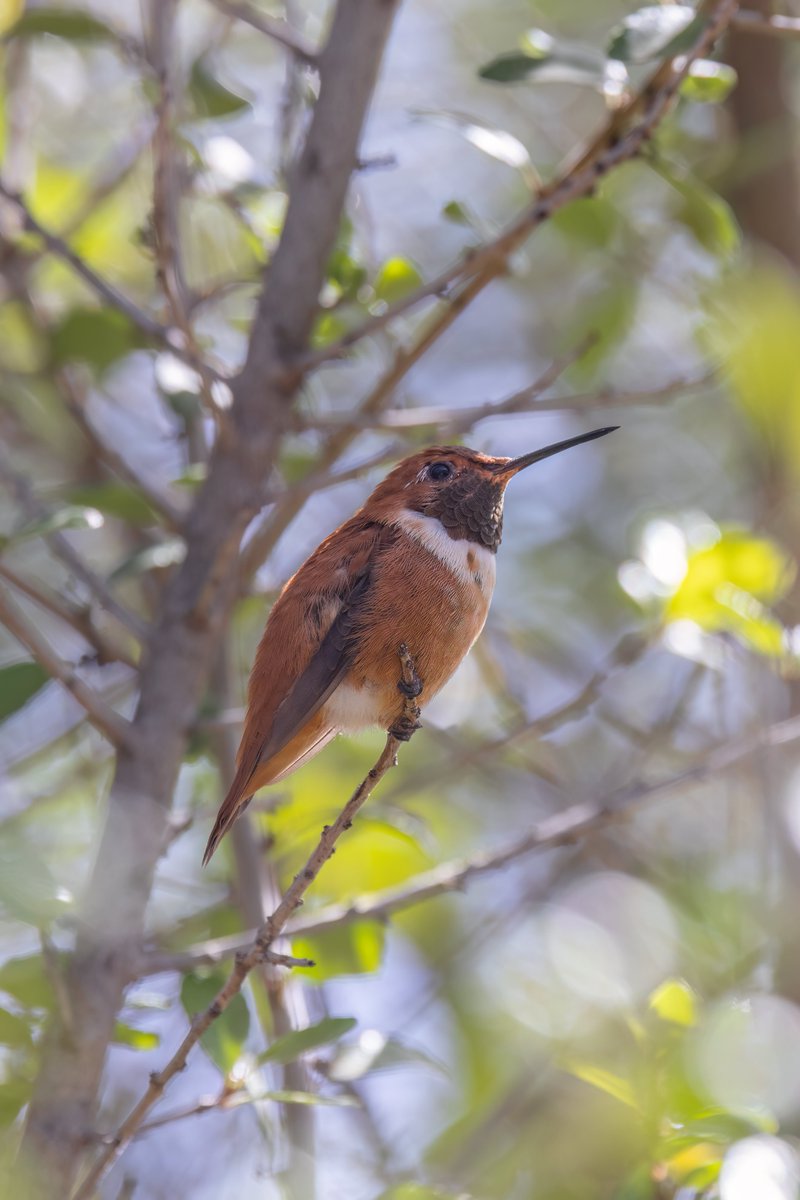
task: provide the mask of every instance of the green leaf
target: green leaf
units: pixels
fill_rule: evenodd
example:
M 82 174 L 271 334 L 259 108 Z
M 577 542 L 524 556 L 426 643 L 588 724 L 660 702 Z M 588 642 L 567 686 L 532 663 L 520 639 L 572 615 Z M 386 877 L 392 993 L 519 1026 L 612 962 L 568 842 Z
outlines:
M 443 206 L 442 211 L 442 216 L 447 220 L 453 223 L 472 227 L 473 223 L 473 219 L 470 215 L 468 209 L 460 202 L 453 200 Z
M 29 1022 L 4 1008 L 0 1007 L 0 1044 L 14 1048 L 27 1047 L 32 1044 L 32 1037 Z
M 720 258 L 730 258 L 741 246 L 741 232 L 732 208 L 721 196 L 696 180 L 687 181 L 680 188 L 684 201 L 676 214 L 677 218 L 689 229 L 699 244 L 706 250 Z
M 619 211 L 612 203 L 601 197 L 580 198 L 568 204 L 555 213 L 551 221 L 552 226 L 563 236 L 586 246 L 600 248 L 608 245 L 619 229 L 621 224 Z
M 549 56 L 537 56 L 517 51 L 502 54 L 491 60 L 478 70 L 479 78 L 493 82 L 502 83 L 511 83 L 523 81 L 533 72 L 540 68 L 544 63 L 549 61 Z
M 608 49 L 608 57 L 628 63 L 643 63 L 657 58 L 666 59 L 679 54 L 690 47 L 707 23 L 708 17 L 695 15 L 694 7 L 681 4 L 647 6 L 626 16 L 613 33 Z
M 477 149 L 491 157 L 519 171 L 531 189 L 539 185 L 540 180 L 526 147 L 517 137 L 505 130 L 457 112 L 439 109 L 414 109 L 414 115 L 420 119 L 452 129 Z
M 587 1063 L 582 1063 L 576 1060 L 568 1060 L 562 1064 L 563 1070 L 611 1096 L 632 1109 L 639 1112 L 639 1107 L 632 1087 L 625 1079 L 601 1067 Z
M 182 538 L 174 537 L 136 552 L 121 563 L 110 575 L 109 581 L 113 583 L 143 574 L 153 570 L 164 569 L 182 562 L 186 553 L 186 545 Z
M 4 34 L 17 22 L 24 11 L 25 5 L 25 0 L 0 0 L 0 34 Z
M 13 997 L 26 1008 L 51 1008 L 53 998 L 51 988 L 45 973 L 41 955 L 8 959 L 0 968 L 0 989 Z
M 357 1039 L 343 1046 L 338 1047 L 326 1070 L 326 1077 L 336 1082 L 354 1082 L 372 1072 L 410 1065 L 423 1065 L 434 1068 L 440 1072 L 446 1071 L 443 1065 L 433 1057 L 396 1039 L 387 1037 L 375 1029 L 366 1029 L 360 1034 Z
M 202 118 L 221 118 L 235 114 L 251 107 L 248 101 L 223 86 L 209 71 L 201 57 L 192 66 L 189 85 L 189 91 L 198 116 Z
M 258 1057 L 258 1062 L 262 1064 L 268 1062 L 283 1064 L 296 1061 L 301 1055 L 311 1050 L 338 1040 L 356 1026 L 356 1018 L 327 1018 L 316 1024 L 305 1029 L 291 1032 L 275 1040 L 268 1049 Z
M 121 1022 L 117 1022 L 114 1029 L 113 1040 L 115 1044 L 124 1045 L 139 1051 L 149 1051 L 159 1047 L 161 1039 L 157 1033 L 137 1029 Z
M 156 520 L 156 515 L 143 493 L 135 487 L 123 482 L 111 481 L 105 483 L 72 488 L 67 495 L 72 504 L 79 506 L 89 506 L 109 516 L 115 517 L 135 525 L 152 525 Z
M 649 1004 L 652 1010 L 663 1020 L 685 1027 L 691 1027 L 697 1023 L 697 997 L 687 983 L 679 979 L 668 979 L 650 995 Z
M 71 898 L 64 890 L 58 887 L 47 865 L 30 843 L 20 836 L 5 836 L 0 843 L 0 907 L 18 920 L 40 927 L 63 915 Z
M 422 276 L 416 267 L 410 260 L 397 256 L 385 261 L 379 270 L 373 283 L 376 299 L 389 304 L 395 303 L 418 288 L 422 283 Z
M 96 508 L 76 505 L 66 505 L 30 522 L 17 531 L 10 540 L 15 543 L 33 538 L 44 537 L 52 533 L 67 530 L 87 529 L 96 530 L 102 527 L 104 523 L 103 515 Z
M 317 965 L 308 982 L 320 984 L 331 978 L 356 974 L 371 973 L 377 970 L 382 960 L 386 929 L 382 923 L 374 921 L 360 921 L 350 926 L 343 926 L 306 938 L 293 938 L 294 953 L 301 957 L 310 957 Z
M 38 7 L 28 9 L 20 19 L 7 33 L 6 37 L 49 35 L 57 36 L 72 41 L 91 41 L 116 40 L 116 36 L 110 27 L 88 13 L 62 8 Z
M 73 308 L 55 329 L 52 339 L 52 351 L 54 364 L 58 366 L 79 360 L 88 363 L 101 375 L 117 361 L 131 352 L 148 344 L 143 334 L 134 327 L 124 314 L 114 308 Z
M 283 1104 L 292 1104 L 314 1106 L 354 1107 L 359 1107 L 359 1100 L 354 1096 L 345 1095 L 335 1096 L 323 1096 L 315 1093 L 292 1090 L 273 1090 L 258 1094 L 255 1098 L 259 1100 L 270 1100 Z
M 689 620 L 708 631 L 733 633 L 765 656 L 778 657 L 783 652 L 783 628 L 764 606 L 776 602 L 786 594 L 795 576 L 795 564 L 774 542 L 739 530 L 727 530 L 714 545 L 696 551 L 690 555 L 685 576 L 665 606 L 666 620 Z
M 709 60 L 698 60 L 693 62 L 686 77 L 681 83 L 680 93 L 684 98 L 697 102 L 718 104 L 724 102 L 738 82 L 737 70 L 727 64 Z
M 12 1124 L 25 1104 L 31 1099 L 32 1085 L 29 1081 L 21 1079 L 10 1079 L 0 1085 L 0 1128 L 6 1128 Z
M 239 992 L 231 1001 L 220 1017 L 216 1019 L 201 1037 L 201 1043 L 211 1059 L 226 1076 L 230 1072 L 241 1056 L 244 1042 L 249 1032 L 249 1013 L 243 996 Z M 184 977 L 181 988 L 181 1001 L 190 1018 L 208 1008 L 226 981 L 227 975 L 223 972 L 214 972 L 209 974 L 191 973 Z
M 0 668 L 0 721 L 4 720 L 21 708 L 49 681 L 49 677 L 43 668 L 32 662 L 22 662 Z

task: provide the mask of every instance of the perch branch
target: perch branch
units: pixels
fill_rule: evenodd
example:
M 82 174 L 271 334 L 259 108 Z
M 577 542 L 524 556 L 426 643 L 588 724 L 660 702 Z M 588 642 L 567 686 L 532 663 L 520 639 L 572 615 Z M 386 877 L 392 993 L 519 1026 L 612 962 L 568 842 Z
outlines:
M 194 1018 L 188 1032 L 169 1062 L 160 1071 L 152 1073 L 148 1088 L 101 1153 L 74 1194 L 73 1200 L 89 1200 L 110 1167 L 137 1132 L 147 1114 L 160 1097 L 171 1080 L 184 1068 L 189 1054 L 205 1032 L 222 1014 L 241 989 L 249 973 L 269 955 L 273 944 L 282 933 L 294 912 L 301 906 L 305 894 L 335 851 L 337 839 L 352 825 L 354 818 L 388 770 L 396 764 L 398 750 L 402 742 L 409 740 L 418 725 L 420 710 L 416 702 L 423 689 L 407 647 L 403 645 L 399 649 L 401 680 L 398 686 L 403 696 L 402 716 L 388 732 L 384 748 L 372 769 L 367 774 L 332 824 L 324 826 L 318 842 L 302 869 L 297 873 L 275 909 L 258 930 L 250 946 L 238 955 L 228 979 L 207 1009 Z
M 290 936 L 308 936 L 360 920 L 385 920 L 395 913 L 442 895 L 461 890 L 475 877 L 500 869 L 530 853 L 570 844 L 623 820 L 638 806 L 675 788 L 704 781 L 722 771 L 728 770 L 767 748 L 800 740 L 800 717 L 793 717 L 739 742 L 723 745 L 711 751 L 704 759 L 665 779 L 631 785 L 595 803 L 576 804 L 537 823 L 521 835 L 502 844 L 497 848 L 443 864 L 417 876 L 410 882 L 391 887 L 346 903 L 328 905 L 316 912 L 289 922 L 286 931 Z M 181 954 L 154 954 L 148 958 L 146 974 L 168 970 L 187 971 L 202 965 L 212 965 L 245 951 L 259 931 L 250 931 L 243 934 L 203 943 Z

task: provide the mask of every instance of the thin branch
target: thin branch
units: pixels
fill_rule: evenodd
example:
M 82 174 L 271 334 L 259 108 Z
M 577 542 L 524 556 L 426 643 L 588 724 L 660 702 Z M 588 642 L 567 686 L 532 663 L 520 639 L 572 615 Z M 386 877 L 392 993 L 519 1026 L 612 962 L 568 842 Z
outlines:
M 225 15 L 247 24 L 280 45 L 296 58 L 310 67 L 317 69 L 319 56 L 314 47 L 308 42 L 286 21 L 271 16 L 254 8 L 250 5 L 239 0 L 209 0 L 213 7 Z
M 134 658 L 118 645 L 109 643 L 105 636 L 93 624 L 88 608 L 80 609 L 70 606 L 55 594 L 36 585 L 0 559 L 0 576 L 13 586 L 19 592 L 23 594 L 77 632 L 95 651 L 100 665 L 116 660 L 136 670 L 138 664 Z
M 7 588 L 0 586 L 0 621 L 8 630 L 28 651 L 36 662 L 40 664 L 50 677 L 60 682 L 85 709 L 89 720 L 108 741 L 118 748 L 130 746 L 132 728 L 129 723 L 105 703 L 98 693 L 83 681 L 77 673 L 75 667 L 61 659 L 47 641 L 29 621 L 11 596 Z
M 174 353 L 180 353 L 170 340 L 170 331 L 125 296 L 87 264 L 63 239 L 49 230 L 36 219 L 22 198 L 12 190 L 0 179 L 0 196 L 15 207 L 20 217 L 23 229 L 40 237 L 48 250 L 71 267 L 89 286 L 98 295 L 127 316 L 130 321 L 145 333 L 161 342 L 168 344 Z
M 775 14 L 767 14 L 754 11 L 740 10 L 731 22 L 731 26 L 739 32 L 790 39 L 800 39 L 800 18 Z
M 507 270 L 509 259 L 530 234 L 572 201 L 593 194 L 599 180 L 611 170 L 636 157 L 676 101 L 680 85 L 695 61 L 708 55 L 738 10 L 738 0 L 705 0 L 699 6 L 697 15 L 705 18 L 693 44 L 680 55 L 663 62 L 633 96 L 611 114 L 605 126 L 588 145 L 496 238 L 468 252 L 462 259 L 381 313 L 375 314 L 337 342 L 307 356 L 304 365 L 308 370 L 342 355 L 360 340 L 372 334 L 433 296 L 445 300 L 443 309 L 435 315 L 410 347 L 400 352 L 386 376 L 377 384 L 371 396 L 392 390 L 409 369 L 485 287 Z
M 396 913 L 436 897 L 461 890 L 475 877 L 498 870 L 531 853 L 569 844 L 620 822 L 644 802 L 688 784 L 701 782 L 738 765 L 767 748 L 800 740 L 800 717 L 793 717 L 748 738 L 718 747 L 701 760 L 676 775 L 650 783 L 639 783 L 625 788 L 596 803 L 577 804 L 537 823 L 524 833 L 495 849 L 445 863 L 417 876 L 411 881 L 340 904 L 332 904 L 288 924 L 286 932 L 292 936 L 310 936 L 360 920 L 384 920 Z M 169 970 L 188 971 L 202 965 L 213 965 L 246 951 L 258 931 L 249 931 L 243 934 L 211 940 L 183 953 L 153 955 L 147 959 L 146 974 Z
M 126 608 L 115 598 L 104 580 L 92 570 L 64 534 L 55 531 L 45 535 L 44 540 L 52 552 L 64 565 L 88 590 L 100 607 L 118 620 L 138 642 L 143 642 L 147 635 L 147 628 L 137 615 Z M 26 476 L 12 468 L 5 456 L 0 452 L 0 481 L 12 492 L 27 518 L 34 520 L 46 520 L 52 512 L 38 500 Z
M 189 1054 L 205 1032 L 222 1014 L 241 989 L 250 971 L 263 962 L 325 864 L 333 855 L 339 837 L 350 828 L 359 811 L 388 770 L 396 764 L 401 742 L 408 741 L 418 727 L 420 712 L 416 700 L 423 690 L 407 647 L 403 644 L 399 649 L 401 676 L 398 686 L 404 698 L 401 718 L 388 732 L 385 746 L 378 759 L 331 825 L 324 826 L 318 842 L 302 869 L 297 873 L 275 909 L 261 926 L 249 948 L 237 957 L 230 976 L 208 1008 L 193 1019 L 189 1030 L 179 1047 L 165 1067 L 152 1075 L 147 1090 L 128 1115 L 75 1192 L 72 1200 L 89 1200 L 111 1166 L 138 1131 L 146 1115 L 161 1096 L 169 1083 L 184 1067 Z
M 181 532 L 184 515 L 172 501 L 158 489 L 151 485 L 145 477 L 100 433 L 92 422 L 87 411 L 86 399 L 69 369 L 65 368 L 57 373 L 57 379 L 66 407 L 96 455 L 114 474 L 140 491 L 167 528 L 174 532 Z

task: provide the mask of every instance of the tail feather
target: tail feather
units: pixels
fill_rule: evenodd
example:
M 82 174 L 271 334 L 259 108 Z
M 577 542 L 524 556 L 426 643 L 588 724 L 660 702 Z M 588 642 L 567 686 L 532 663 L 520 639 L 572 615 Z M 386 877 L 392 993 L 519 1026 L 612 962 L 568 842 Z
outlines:
M 256 788 L 249 788 L 254 774 L 252 766 L 240 763 L 228 792 L 221 806 L 207 843 L 203 858 L 203 866 L 207 865 L 221 840 L 238 817 L 248 805 Z

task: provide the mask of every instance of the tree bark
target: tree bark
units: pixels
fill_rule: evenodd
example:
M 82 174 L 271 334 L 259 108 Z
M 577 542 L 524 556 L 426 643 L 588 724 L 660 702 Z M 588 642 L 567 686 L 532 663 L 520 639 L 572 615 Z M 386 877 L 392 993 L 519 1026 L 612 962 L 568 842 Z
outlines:
M 257 510 L 302 376 L 296 365 L 307 346 L 328 259 L 337 234 L 350 176 L 356 164 L 359 139 L 398 0 L 338 0 L 327 43 L 320 57 L 320 92 L 303 151 L 295 168 L 284 231 L 265 277 L 244 367 L 234 382 L 230 424 L 212 453 L 207 480 L 187 521 L 187 555 L 168 589 L 146 649 L 131 747 L 119 754 L 103 834 L 84 899 L 76 948 L 64 975 L 68 1009 L 53 1020 L 22 1139 L 22 1166 L 39 1196 L 68 1196 L 96 1121 L 98 1091 L 116 1016 L 135 970 L 155 868 L 166 839 L 171 798 L 190 728 L 209 675 L 217 640 L 235 594 L 237 552 L 244 528 Z

